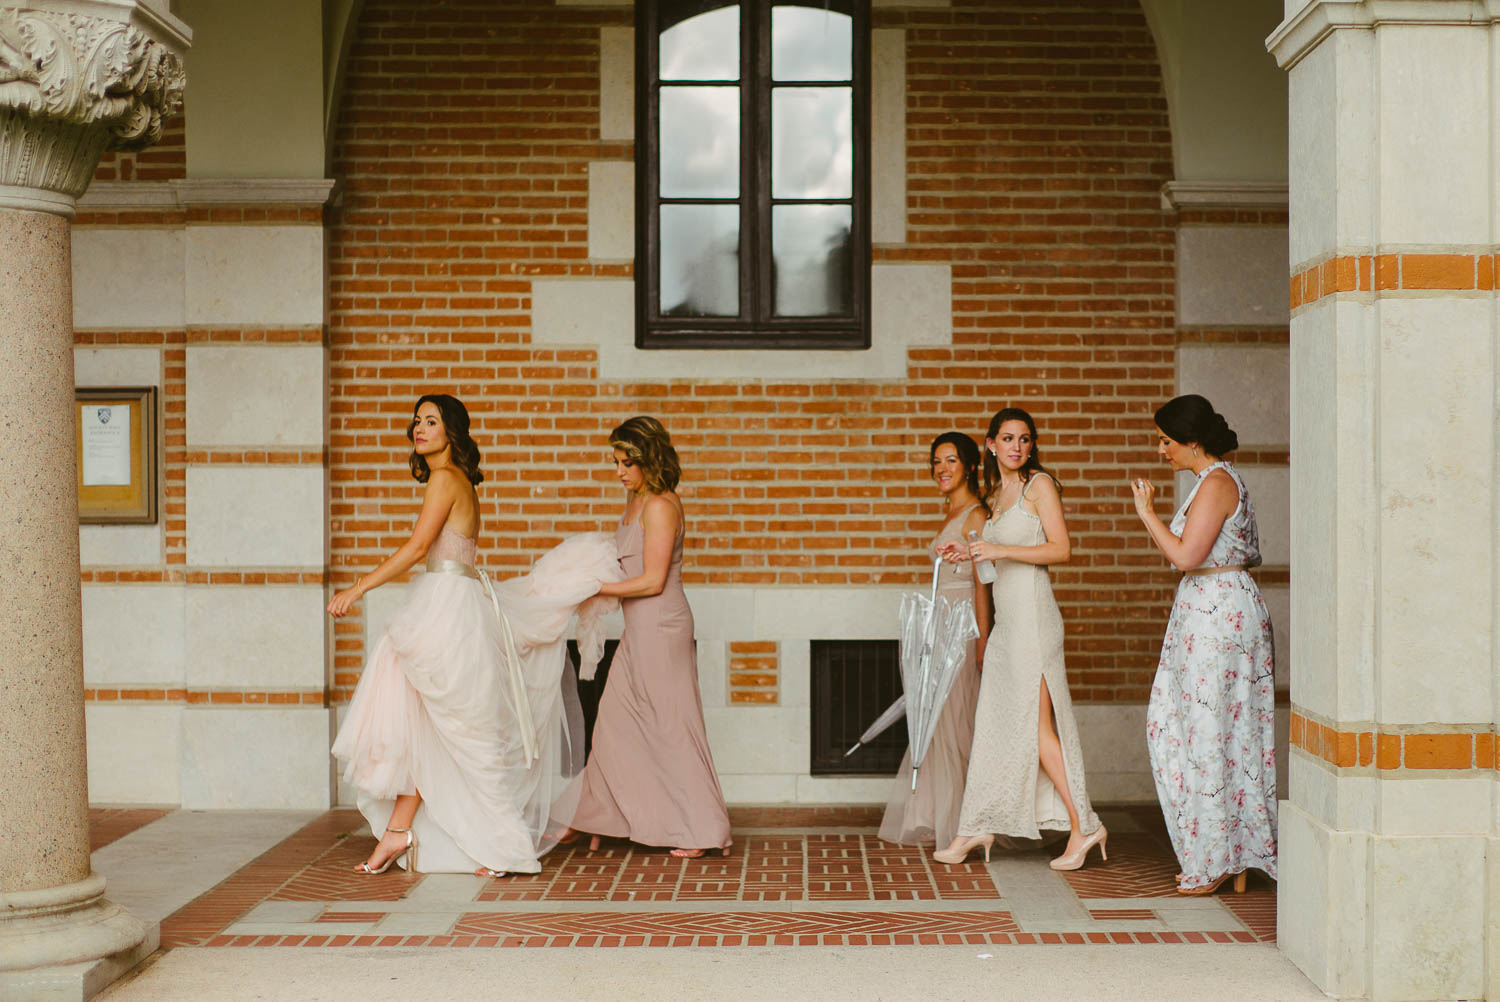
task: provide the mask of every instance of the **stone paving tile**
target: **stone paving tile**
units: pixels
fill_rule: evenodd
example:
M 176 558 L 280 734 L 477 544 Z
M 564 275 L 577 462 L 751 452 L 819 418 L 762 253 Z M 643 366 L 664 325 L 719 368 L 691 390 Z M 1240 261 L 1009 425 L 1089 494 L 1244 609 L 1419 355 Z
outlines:
M 140 808 L 91 808 L 88 813 L 91 853 L 170 813 L 170 809 Z
M 1218 943 L 1275 941 L 1275 886 L 1263 878 L 1246 895 L 1187 899 L 1174 894 L 1175 863 L 1158 818 L 1133 808 L 1106 811 L 1112 859 L 1063 875 L 1046 868 L 1049 852 L 1007 853 L 987 866 L 980 857 L 955 867 L 935 864 L 928 849 L 891 845 L 875 837 L 879 808 L 738 809 L 757 824 L 754 832 L 737 831 L 733 855 L 681 860 L 662 850 L 612 840 L 591 853 L 581 843 L 549 854 L 539 874 L 486 880 L 465 875 L 353 874 L 350 869 L 374 844 L 357 811 L 330 811 L 162 923 L 164 946 L 662 946 L 1100 943 Z M 775 826 L 780 819 L 815 823 L 815 830 Z

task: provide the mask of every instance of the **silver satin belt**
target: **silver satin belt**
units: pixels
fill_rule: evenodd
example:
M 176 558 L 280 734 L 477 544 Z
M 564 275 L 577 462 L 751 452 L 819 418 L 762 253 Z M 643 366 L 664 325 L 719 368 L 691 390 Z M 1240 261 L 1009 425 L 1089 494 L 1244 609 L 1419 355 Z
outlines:
M 498 621 L 508 664 L 511 696 L 528 762 L 536 760 L 539 756 L 534 721 L 518 654 L 516 650 L 512 631 L 507 618 L 502 611 L 498 597 L 487 574 L 481 569 L 459 561 L 434 559 L 426 562 L 427 573 L 450 573 L 470 578 L 480 582 L 485 594 L 490 600 Z

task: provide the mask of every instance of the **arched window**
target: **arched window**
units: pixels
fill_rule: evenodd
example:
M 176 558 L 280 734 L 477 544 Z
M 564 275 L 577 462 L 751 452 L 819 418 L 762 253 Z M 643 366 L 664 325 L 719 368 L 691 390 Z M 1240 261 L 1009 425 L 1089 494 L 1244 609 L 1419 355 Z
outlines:
M 641 347 L 860 348 L 869 347 L 868 0 L 642 0 L 638 5 L 638 144 L 637 345 Z

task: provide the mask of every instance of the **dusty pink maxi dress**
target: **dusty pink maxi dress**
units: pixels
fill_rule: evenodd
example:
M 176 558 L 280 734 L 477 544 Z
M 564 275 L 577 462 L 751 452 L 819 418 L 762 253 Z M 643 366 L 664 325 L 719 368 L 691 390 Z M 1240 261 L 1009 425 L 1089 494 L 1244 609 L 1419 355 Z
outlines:
M 625 838 L 645 845 L 690 848 L 721 848 L 731 845 L 729 820 L 706 736 L 697 672 L 693 617 L 681 583 L 682 540 L 680 536 L 674 544 L 665 585 L 660 595 L 622 600 L 625 628 L 613 659 L 593 731 L 592 746 L 572 827 L 583 832 Z M 614 537 L 626 578 L 643 573 L 644 533 L 639 516 L 633 523 L 621 522 Z

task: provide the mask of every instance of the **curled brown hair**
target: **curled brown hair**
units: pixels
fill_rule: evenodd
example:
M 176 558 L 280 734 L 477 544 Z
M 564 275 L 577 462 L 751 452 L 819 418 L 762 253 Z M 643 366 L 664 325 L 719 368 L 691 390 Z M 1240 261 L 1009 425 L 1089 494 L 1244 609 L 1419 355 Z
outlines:
M 643 415 L 630 418 L 612 430 L 609 437 L 610 446 L 621 451 L 642 470 L 645 482 L 645 490 L 655 495 L 675 490 L 680 480 L 681 468 L 677 453 L 671 442 L 669 433 L 659 420 Z
M 447 394 L 427 394 L 420 397 L 414 407 L 413 416 L 406 429 L 407 439 L 414 442 L 413 432 L 417 421 L 416 413 L 424 403 L 432 403 L 438 410 L 448 440 L 452 464 L 475 486 L 484 480 L 479 468 L 480 452 L 469 433 L 470 421 L 466 407 L 457 398 Z M 427 460 L 413 449 L 409 457 L 409 465 L 413 476 L 418 482 L 427 483 L 431 473 Z

